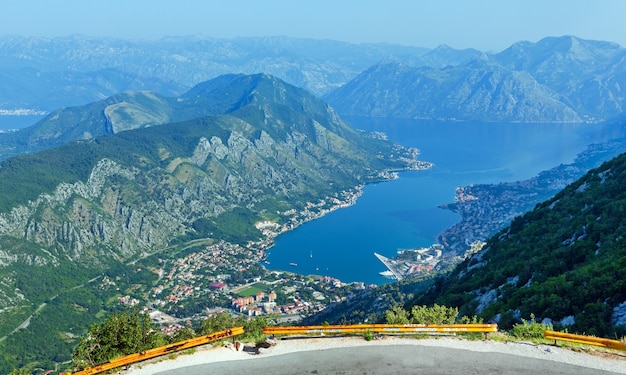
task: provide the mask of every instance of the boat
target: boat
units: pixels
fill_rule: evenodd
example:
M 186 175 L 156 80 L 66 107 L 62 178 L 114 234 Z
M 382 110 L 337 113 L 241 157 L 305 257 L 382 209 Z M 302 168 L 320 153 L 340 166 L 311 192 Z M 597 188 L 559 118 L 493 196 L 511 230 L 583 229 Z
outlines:
M 388 270 L 386 271 L 379 272 L 380 275 L 384 277 L 386 277 L 392 279 L 397 279 L 397 278 L 394 274 L 394 273 Z
M 290 263 L 288 264 L 293 267 L 297 267 L 297 263 L 292 262 Z

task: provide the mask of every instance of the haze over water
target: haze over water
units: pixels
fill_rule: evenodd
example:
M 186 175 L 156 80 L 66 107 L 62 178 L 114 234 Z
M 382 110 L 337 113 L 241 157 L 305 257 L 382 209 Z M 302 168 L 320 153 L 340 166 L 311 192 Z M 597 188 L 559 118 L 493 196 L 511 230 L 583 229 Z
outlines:
M 12 130 L 21 129 L 32 125 L 43 118 L 43 115 L 27 115 L 21 116 L 5 115 L 0 117 L 0 131 L 8 131 Z
M 350 118 L 350 123 L 356 128 L 368 131 L 383 131 L 390 139 L 406 146 L 418 147 L 421 151 L 420 159 L 436 163 L 431 170 L 401 172 L 399 179 L 367 186 L 355 205 L 331 213 L 280 236 L 269 253 L 267 268 L 307 274 L 317 274 L 335 277 L 345 282 L 360 281 L 378 284 L 392 281 L 378 274 L 386 268 L 373 256 L 374 251 L 389 257 L 395 256 L 398 249 L 428 246 L 436 242 L 437 235 L 458 221 L 458 215 L 437 206 L 454 201 L 455 187 L 483 183 L 494 183 L 527 179 L 555 166 L 570 163 L 587 145 L 626 135 L 623 126 L 591 124 L 510 124 Z M 297 263 L 295 268 L 288 263 Z

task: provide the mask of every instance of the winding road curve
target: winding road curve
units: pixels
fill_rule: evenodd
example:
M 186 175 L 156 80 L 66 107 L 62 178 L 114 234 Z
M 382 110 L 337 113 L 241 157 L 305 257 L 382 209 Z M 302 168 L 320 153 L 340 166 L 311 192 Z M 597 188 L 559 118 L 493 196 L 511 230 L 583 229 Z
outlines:
M 414 374 L 554 374 L 572 375 L 585 374 L 616 374 L 610 372 L 551 361 L 500 353 L 480 353 L 468 350 L 408 345 L 400 345 L 386 346 L 379 346 L 339 348 L 313 351 L 307 351 L 235 362 L 220 362 L 180 368 L 156 374 L 161 375 L 250 374 L 331 374 L 354 375 Z
M 626 354 L 601 352 L 591 349 L 576 351 L 551 345 L 487 340 L 479 341 L 450 338 L 415 339 L 395 337 L 384 337 L 378 340 L 366 341 L 357 337 L 320 337 L 316 338 L 299 338 L 278 340 L 275 345 L 256 354 L 254 348 L 248 345 L 238 352 L 225 347 L 218 347 L 201 349 L 190 355 L 182 355 L 173 360 L 133 366 L 122 375 L 137 375 L 264 374 L 332 374 L 355 375 L 403 374 L 565 374 L 569 375 L 592 374 L 626 374 Z

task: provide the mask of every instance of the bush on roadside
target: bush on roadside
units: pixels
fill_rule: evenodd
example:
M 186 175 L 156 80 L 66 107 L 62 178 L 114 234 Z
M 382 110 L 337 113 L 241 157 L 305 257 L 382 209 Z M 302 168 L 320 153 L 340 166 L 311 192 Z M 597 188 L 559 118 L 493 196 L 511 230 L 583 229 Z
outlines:
M 515 324 L 512 329 L 511 334 L 515 337 L 519 339 L 542 339 L 544 336 L 544 330 L 552 330 L 553 328 L 551 324 L 545 324 L 537 322 L 535 320 L 534 314 L 531 314 L 531 319 L 529 320 L 522 319 L 522 324 Z
M 458 308 L 451 308 L 441 305 L 435 304 L 431 307 L 423 306 L 413 306 L 411 313 L 411 322 L 415 324 L 435 324 L 439 325 L 444 324 L 454 324 L 458 315 Z
M 167 337 L 159 331 L 151 321 L 148 315 L 139 313 L 138 309 L 134 309 L 112 314 L 101 323 L 90 325 L 87 335 L 80 338 L 80 342 L 74 347 L 72 355 L 72 368 L 78 370 L 104 363 L 112 359 L 162 346 L 168 343 Z
M 264 342 L 266 337 L 263 333 L 263 328 L 269 325 L 270 316 L 263 316 L 250 319 L 246 317 L 238 317 L 236 318 L 227 313 L 221 313 L 208 318 L 203 321 L 200 331 L 203 336 L 211 333 L 220 331 L 239 326 L 244 326 L 244 334 L 239 338 L 243 341 L 253 342 L 257 343 Z
M 387 324 L 409 324 L 410 320 L 409 319 L 409 314 L 406 310 L 399 306 L 396 306 L 386 311 L 385 315 L 385 319 Z
M 413 306 L 410 312 L 397 305 L 391 309 L 387 310 L 385 316 L 387 324 L 435 324 L 439 325 L 444 324 L 452 324 L 455 322 L 458 315 L 458 308 L 451 308 L 441 305 L 434 304 L 431 308 L 425 305 L 420 306 L 418 305 Z
M 460 323 L 461 324 L 479 324 L 483 323 L 483 319 L 477 316 L 470 317 L 466 316 L 458 317 L 459 312 L 457 308 L 453 308 L 442 305 L 435 304 L 430 307 L 425 305 L 419 306 L 417 305 L 413 306 L 410 312 L 400 306 L 395 306 L 385 312 L 385 322 L 388 324 L 433 324 L 440 325 Z
M 372 341 L 374 339 L 374 335 L 372 331 L 368 330 L 363 333 L 363 334 L 364 339 L 367 341 Z

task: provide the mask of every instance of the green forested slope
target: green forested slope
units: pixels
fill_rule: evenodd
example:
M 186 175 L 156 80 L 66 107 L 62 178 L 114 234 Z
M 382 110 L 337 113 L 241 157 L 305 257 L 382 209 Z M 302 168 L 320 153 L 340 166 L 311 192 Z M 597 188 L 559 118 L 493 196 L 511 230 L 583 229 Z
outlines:
M 417 298 L 413 303 L 436 303 L 460 307 L 462 315 L 479 314 L 489 320 L 496 320 L 505 328 L 521 318 L 527 319 L 533 314 L 539 319 L 550 319 L 557 328 L 567 328 L 571 331 L 601 335 L 612 335 L 625 333 L 624 311 L 626 303 L 626 153 L 593 170 L 555 196 L 524 215 L 513 220 L 510 226 L 492 237 L 482 251 L 463 262 L 450 276 L 438 279 L 435 286 L 424 296 Z

